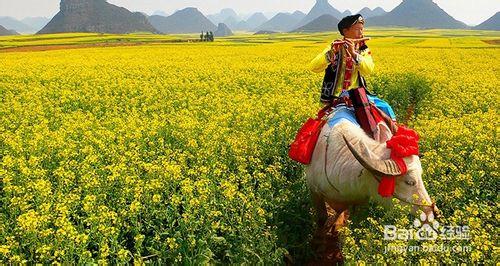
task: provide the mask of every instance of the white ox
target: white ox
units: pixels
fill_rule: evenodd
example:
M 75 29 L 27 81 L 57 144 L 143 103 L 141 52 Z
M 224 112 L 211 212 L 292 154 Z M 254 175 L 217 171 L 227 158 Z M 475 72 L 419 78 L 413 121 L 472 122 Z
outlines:
M 375 139 L 370 138 L 360 127 L 344 120 L 331 127 L 327 124 L 323 127 L 314 151 L 311 162 L 306 168 L 306 178 L 317 213 L 317 222 L 320 227 L 324 225 L 328 216 L 325 201 L 335 210 L 336 214 L 334 221 L 352 205 L 364 204 L 370 199 L 386 207 L 392 207 L 391 198 L 383 198 L 378 193 L 379 180 L 381 176 L 397 176 L 394 196 L 400 199 L 403 204 L 411 204 L 413 214 L 420 208 L 427 214 L 433 213 L 438 216 L 438 210 L 432 202 L 422 182 L 422 169 L 419 156 L 414 155 L 403 158 L 407 166 L 407 173 L 403 176 L 394 161 L 390 159 L 391 150 L 386 147 L 385 141 L 391 138 L 392 134 L 385 125 L 380 124 Z M 414 193 L 418 198 L 414 199 Z

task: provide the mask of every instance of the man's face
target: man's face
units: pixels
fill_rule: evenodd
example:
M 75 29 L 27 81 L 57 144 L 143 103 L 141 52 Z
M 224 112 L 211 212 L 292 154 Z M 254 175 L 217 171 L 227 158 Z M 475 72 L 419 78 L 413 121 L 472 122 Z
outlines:
M 348 28 L 343 30 L 344 34 L 344 35 L 346 38 L 355 39 L 363 38 L 363 36 L 364 24 L 360 23 L 357 23 L 352 26 Z

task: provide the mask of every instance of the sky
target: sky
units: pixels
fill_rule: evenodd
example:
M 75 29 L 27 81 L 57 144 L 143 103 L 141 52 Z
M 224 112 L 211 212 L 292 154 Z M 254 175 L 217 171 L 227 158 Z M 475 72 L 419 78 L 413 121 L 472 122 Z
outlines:
M 171 14 L 176 10 L 188 7 L 197 7 L 200 11 L 206 15 L 217 13 L 223 8 L 231 8 L 240 14 L 247 14 L 255 12 L 291 12 L 298 10 L 306 13 L 311 9 L 316 0 L 255 0 L 251 1 L 237 0 L 108 0 L 110 3 L 124 7 L 132 11 L 139 11 L 151 14 L 155 11 L 159 10 Z M 456 19 L 472 26 L 479 24 L 500 11 L 500 0 L 433 0 L 438 5 Z M 27 17 L 31 17 L 44 16 L 50 18 L 54 16 L 59 10 L 59 0 L 0 0 L 0 16 L 8 16 L 20 19 Z M 380 6 L 388 12 L 402 2 L 401 0 L 329 0 L 330 4 L 341 11 L 348 9 L 352 12 L 356 12 L 365 7 L 374 8 Z

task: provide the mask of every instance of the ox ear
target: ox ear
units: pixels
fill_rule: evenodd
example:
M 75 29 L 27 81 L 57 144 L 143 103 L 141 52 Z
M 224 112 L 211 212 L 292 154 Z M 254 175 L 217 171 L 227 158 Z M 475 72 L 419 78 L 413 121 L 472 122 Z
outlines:
M 347 137 L 343 134 L 342 136 L 348 147 L 351 152 L 361 165 L 372 173 L 377 176 L 398 176 L 402 174 L 401 171 L 397 165 L 396 162 L 391 159 L 383 160 L 379 159 L 375 159 L 368 153 L 370 152 L 362 142 L 362 141 L 353 137 Z

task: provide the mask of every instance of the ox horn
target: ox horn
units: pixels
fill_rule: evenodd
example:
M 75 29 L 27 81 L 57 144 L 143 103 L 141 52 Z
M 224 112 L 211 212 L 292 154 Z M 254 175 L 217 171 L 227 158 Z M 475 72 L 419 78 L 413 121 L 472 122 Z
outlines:
M 383 160 L 377 160 L 371 159 L 368 153 L 367 149 L 363 149 L 355 148 L 347 139 L 344 134 L 342 135 L 349 149 L 354 156 L 361 164 L 365 168 L 377 176 L 398 176 L 402 174 L 401 171 L 395 161 L 391 159 Z

